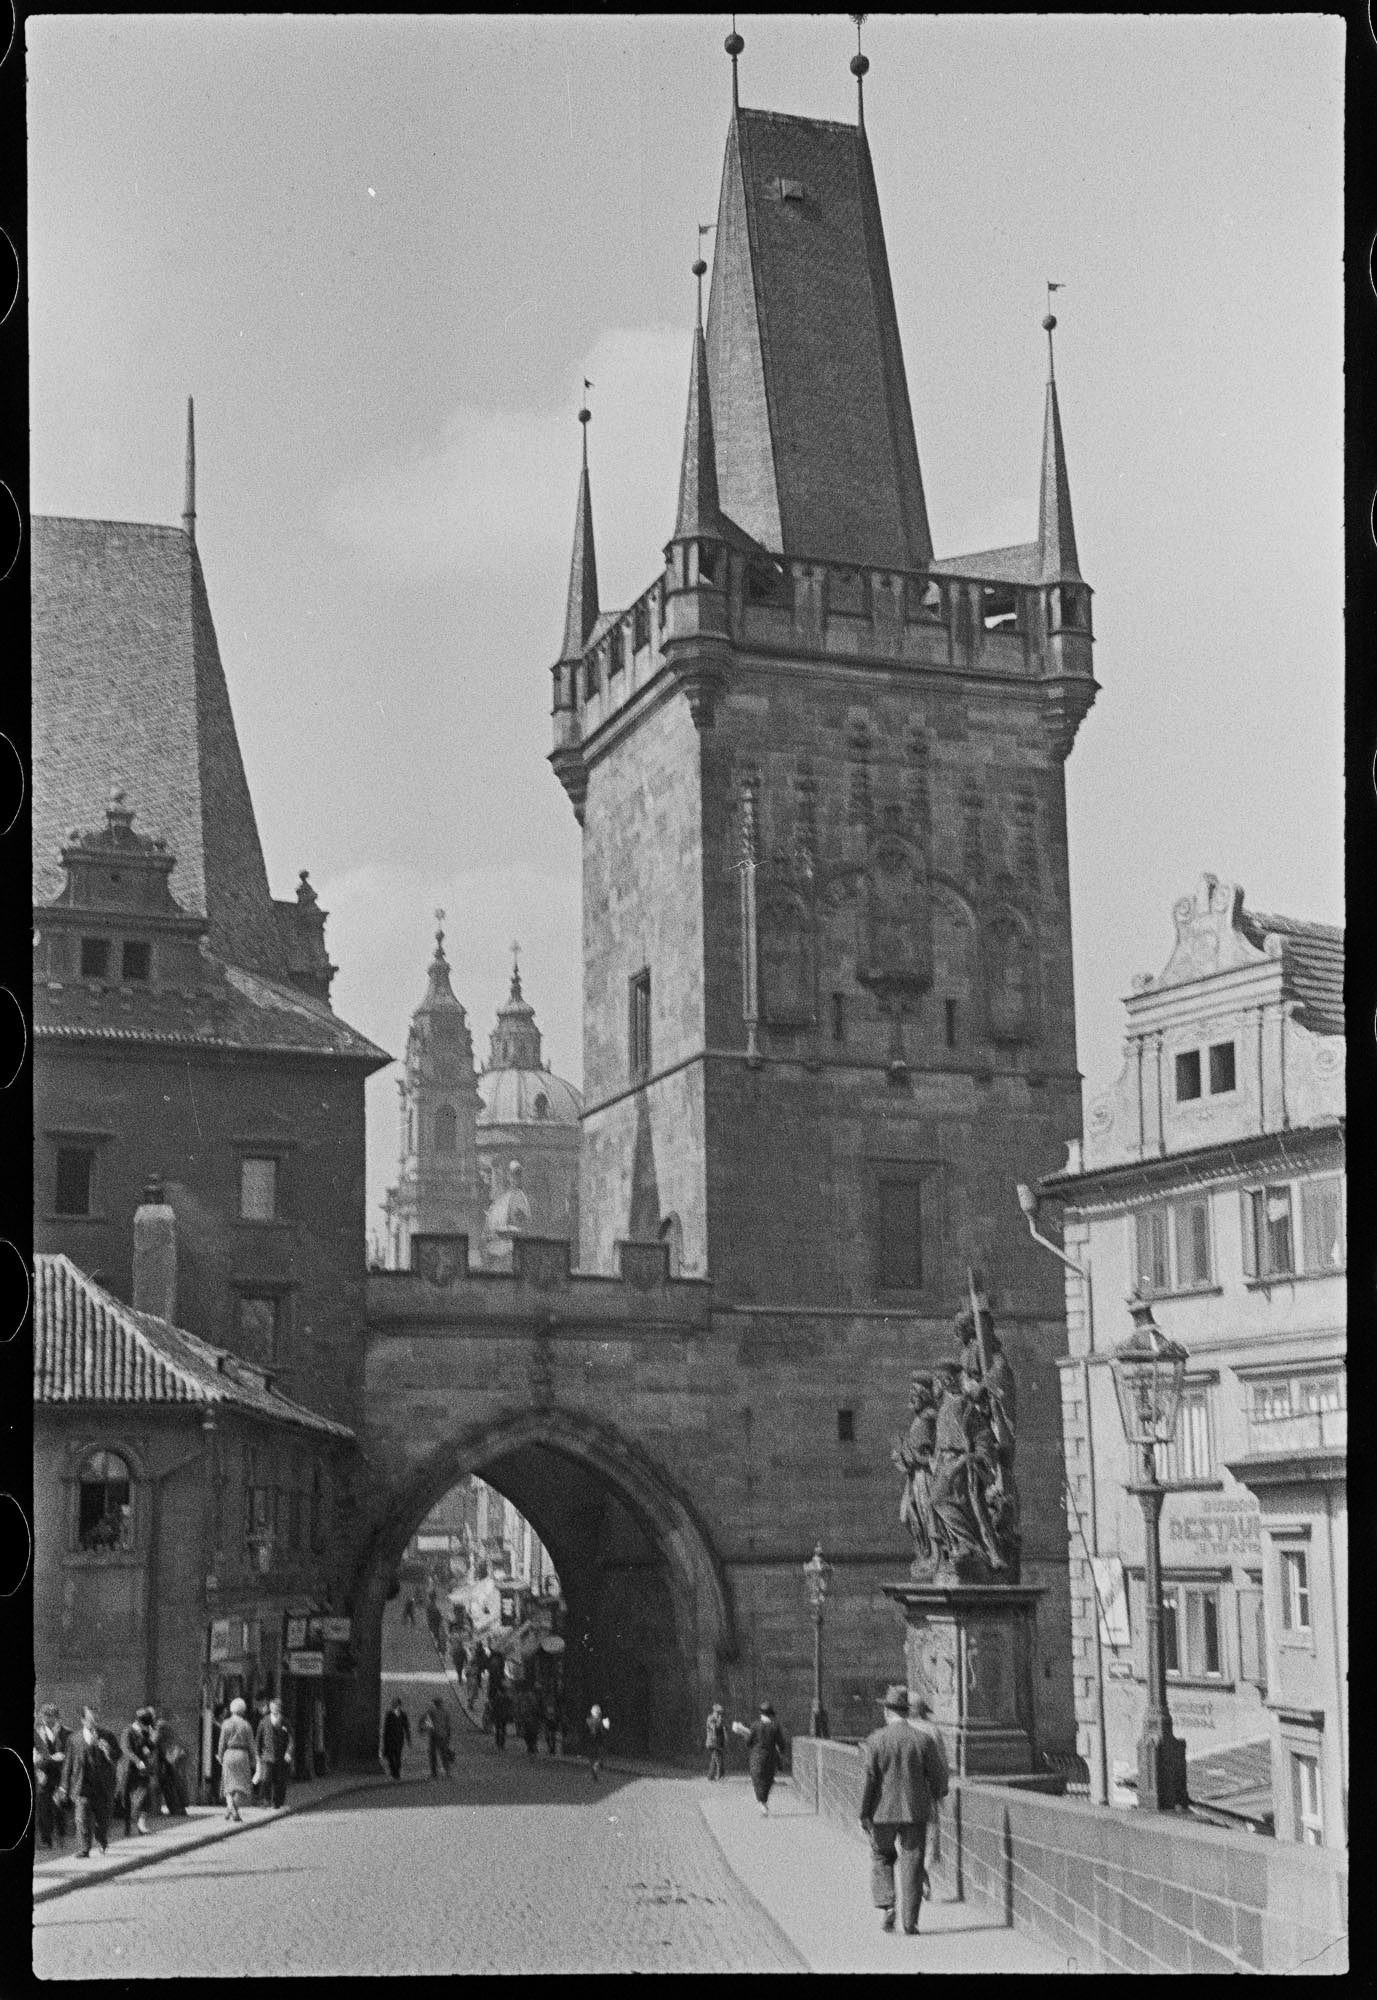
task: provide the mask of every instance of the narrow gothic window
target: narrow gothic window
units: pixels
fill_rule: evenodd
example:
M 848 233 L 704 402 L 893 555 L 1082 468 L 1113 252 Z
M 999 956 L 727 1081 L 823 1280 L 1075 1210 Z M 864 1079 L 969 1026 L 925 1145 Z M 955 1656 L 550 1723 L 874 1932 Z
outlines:
M 129 1464 L 114 1452 L 97 1451 L 89 1455 L 81 1467 L 78 1484 L 77 1546 L 84 1551 L 126 1550 L 132 1547 L 132 1484 Z
M 80 947 L 81 963 L 81 977 L 86 978 L 104 979 L 108 975 L 110 952 L 109 940 L 97 938 L 82 938 Z
M 62 1147 L 57 1151 L 54 1211 L 58 1216 L 88 1216 L 94 1213 L 93 1195 L 95 1152 L 88 1148 Z
M 435 1150 L 440 1153 L 455 1153 L 457 1145 L 457 1118 L 454 1106 L 449 1104 L 441 1104 L 437 1109 L 435 1115 Z
M 633 1076 L 642 1077 L 648 1074 L 651 1060 L 650 973 L 647 968 L 634 976 L 630 983 L 629 1010 L 629 1045 L 630 1067 Z
M 846 1040 L 845 1007 L 845 995 L 836 991 L 832 996 L 832 1032 L 834 1041 L 841 1043 Z
M 957 1002 L 953 999 L 948 998 L 945 1002 L 945 1036 L 946 1046 L 950 1049 L 954 1049 L 957 1045 Z
M 277 1187 L 278 1165 L 276 1158 L 248 1157 L 241 1160 L 241 1188 L 240 1211 L 241 1219 L 259 1221 L 274 1220 L 277 1214 Z
M 151 963 L 151 945 L 145 940 L 128 940 L 123 943 L 121 965 L 122 980 L 126 983 L 141 983 L 149 980 Z
M 917 1289 L 923 1280 L 921 1245 L 921 1191 L 917 1180 L 882 1180 L 879 1186 L 879 1286 L 884 1290 Z

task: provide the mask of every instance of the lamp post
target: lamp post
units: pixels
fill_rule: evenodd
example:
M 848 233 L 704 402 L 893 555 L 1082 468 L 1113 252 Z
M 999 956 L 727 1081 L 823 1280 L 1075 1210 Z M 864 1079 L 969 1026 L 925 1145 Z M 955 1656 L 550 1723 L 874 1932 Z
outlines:
M 819 1540 L 810 1560 L 802 1566 L 814 1624 L 814 1682 L 810 1732 L 814 1738 L 828 1738 L 829 1730 L 827 1713 L 822 1701 L 822 1635 L 825 1601 L 833 1567 L 825 1561 Z
M 1156 1447 L 1172 1441 L 1187 1362 L 1186 1351 L 1163 1334 L 1153 1319 L 1151 1305 L 1134 1292 L 1128 1300 L 1134 1331 L 1113 1350 L 1112 1373 L 1125 1435 L 1131 1449 L 1140 1455 L 1140 1476 L 1127 1487 L 1140 1498 L 1145 1528 L 1145 1616 L 1147 1663 L 1147 1700 L 1138 1747 L 1138 1806 L 1163 1812 L 1184 1808 L 1187 1803 L 1185 1743 L 1174 1735 L 1167 1705 L 1161 1595 L 1160 1520 L 1164 1492 L 1157 1472 Z

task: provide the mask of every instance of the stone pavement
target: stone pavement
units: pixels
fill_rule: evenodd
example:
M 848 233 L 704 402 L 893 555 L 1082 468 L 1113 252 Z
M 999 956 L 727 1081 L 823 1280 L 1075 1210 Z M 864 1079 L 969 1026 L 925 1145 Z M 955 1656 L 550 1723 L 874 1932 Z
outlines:
M 280 1811 L 250 1805 L 239 1824 L 226 1820 L 223 1806 L 192 1806 L 185 1817 L 159 1816 L 146 1836 L 124 1835 L 121 1820 L 105 1854 L 95 1847 L 86 1859 L 78 1859 L 70 1832 L 64 1844 L 50 1853 L 36 1848 L 33 1876 L 33 1902 L 38 1903 L 144 1867 L 155 1862 L 246 1833 L 251 1828 L 278 1821 L 361 1786 L 381 1785 L 388 1782 L 379 1774 L 353 1772 L 296 1782 L 289 1787 L 287 1805 Z
M 1064 1973 L 1078 1969 L 1026 1934 L 1005 1928 L 978 1906 L 945 1900 L 945 1885 L 935 1878 L 932 1899 L 924 1904 L 919 1935 L 883 1934 L 870 1896 L 867 1846 L 811 1810 L 787 1780 L 775 1787 L 768 1817 L 761 1816 L 747 1779 L 732 1777 L 711 1785 L 703 1781 L 699 1808 L 734 1874 L 784 1933 L 812 1972 Z

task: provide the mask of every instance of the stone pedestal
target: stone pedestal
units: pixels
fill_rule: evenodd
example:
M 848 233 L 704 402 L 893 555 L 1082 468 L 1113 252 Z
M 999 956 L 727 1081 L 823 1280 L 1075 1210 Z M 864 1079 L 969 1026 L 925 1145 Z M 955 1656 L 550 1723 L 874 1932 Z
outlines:
M 948 1749 L 954 1775 L 1006 1780 L 1034 1773 L 1037 1767 L 1034 1707 L 1037 1603 L 1042 1587 L 1025 1585 L 909 1583 L 885 1586 L 886 1594 L 902 1605 L 905 1614 L 907 1682 L 912 1693 L 925 1695 Z

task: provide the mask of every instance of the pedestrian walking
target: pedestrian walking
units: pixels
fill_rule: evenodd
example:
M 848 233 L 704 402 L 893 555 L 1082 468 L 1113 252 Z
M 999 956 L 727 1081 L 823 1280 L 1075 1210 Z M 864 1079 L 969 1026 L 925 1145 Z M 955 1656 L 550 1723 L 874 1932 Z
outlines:
M 743 1723 L 733 1721 L 732 1732 L 745 1738 L 748 1750 L 748 1769 L 761 1814 L 768 1816 L 768 1801 L 776 1778 L 787 1756 L 788 1745 L 783 1730 L 776 1720 L 773 1705 L 764 1700 L 760 1705 L 758 1720 L 748 1729 Z
M 444 1647 L 444 1622 L 437 1599 L 432 1596 L 427 1600 L 425 1616 L 432 1643 L 437 1651 L 443 1653 Z
M 948 1763 L 939 1735 L 927 1720 L 928 1702 L 919 1700 L 914 1720 L 907 1686 L 891 1684 L 883 1698 L 884 1724 L 866 1740 L 860 1820 L 871 1846 L 871 1892 L 885 1932 L 895 1927 L 895 1871 L 897 1858 L 904 1932 L 916 1935 L 924 1892 L 927 1823 L 949 1787 Z
M 536 1691 L 528 1685 L 523 1685 L 518 1694 L 516 1716 L 518 1730 L 526 1745 L 529 1756 L 537 1755 L 541 1721 L 541 1709 Z
M 117 1773 L 116 1801 L 123 1808 L 126 1834 L 130 1832 L 132 1820 L 141 1836 L 149 1832 L 148 1815 L 159 1811 L 161 1803 L 157 1783 L 154 1735 L 155 1711 L 146 1707 L 138 1710 L 133 1721 L 125 1729 L 120 1740 L 121 1757 Z
M 502 1663 L 499 1656 L 489 1677 L 488 1716 L 492 1723 L 495 1746 L 499 1751 L 504 1750 L 507 1732 L 511 1717 L 511 1702 L 502 1673 Z
M 727 1729 L 723 1705 L 718 1702 L 713 1704 L 706 1721 L 705 1738 L 705 1748 L 708 1754 L 708 1765 L 707 1774 L 709 1781 L 720 1780 L 724 1775 L 727 1744 Z
M 604 1715 L 599 1704 L 594 1703 L 585 1722 L 585 1742 L 591 1777 L 595 1783 L 599 1780 L 603 1752 L 607 1735 L 610 1731 L 610 1719 Z
M 409 1718 L 400 1697 L 394 1697 L 384 1719 L 382 1731 L 382 1753 L 383 1759 L 394 1781 L 400 1779 L 404 1748 L 412 1742 Z
M 103 1854 L 108 1848 L 111 1812 L 114 1800 L 116 1768 L 108 1737 L 99 1727 L 99 1711 L 94 1705 L 83 1706 L 81 1728 L 68 1741 L 61 1785 L 55 1797 L 59 1804 L 72 1803 L 74 1809 L 77 1858 L 89 1858 L 93 1834 Z
M 451 1776 L 454 1757 L 452 1742 L 452 1722 L 448 1707 L 442 1696 L 437 1695 L 418 1726 L 427 1739 L 430 1779 L 435 1780 L 442 1770 L 445 1777 Z
M 235 1697 L 230 1704 L 230 1713 L 221 1726 L 218 1749 L 221 1772 L 221 1791 L 227 1807 L 225 1818 L 239 1823 L 242 1817 L 240 1807 L 252 1803 L 255 1755 L 254 1731 L 247 1718 L 247 1704 L 242 1697 Z
M 548 1754 L 553 1757 L 557 1752 L 557 1745 L 560 1726 L 560 1711 L 559 1702 L 553 1692 L 547 1692 L 542 1700 L 541 1711 L 545 1740 Z
M 293 1746 L 293 1736 L 284 1714 L 282 1702 L 275 1697 L 270 1703 L 268 1712 L 259 1723 L 256 1737 L 257 1773 L 262 1803 L 275 1810 L 280 1810 L 285 1806 Z
M 164 1812 L 173 1817 L 187 1816 L 190 1802 L 187 1780 L 187 1752 L 177 1737 L 171 1713 L 158 1713 L 153 1728 L 153 1743 L 158 1785 Z
M 409 1590 L 403 1602 L 403 1620 L 404 1624 L 415 1627 L 416 1608 L 414 1596 Z
M 61 1788 L 70 1732 L 62 1725 L 58 1705 L 47 1703 L 41 1707 L 34 1731 L 33 1763 L 36 1798 L 37 1835 L 43 1848 L 51 1848 L 65 1837 L 66 1813 L 63 1805 L 58 1803 L 57 1794 Z

